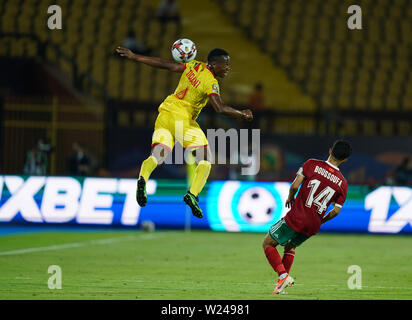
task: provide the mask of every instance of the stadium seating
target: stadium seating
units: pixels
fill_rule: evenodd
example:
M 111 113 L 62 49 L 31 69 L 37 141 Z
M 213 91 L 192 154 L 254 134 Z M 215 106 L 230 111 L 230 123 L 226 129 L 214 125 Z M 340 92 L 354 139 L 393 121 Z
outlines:
M 411 63 L 412 49 L 412 7 L 409 0 L 392 1 L 388 0 L 374 1 L 370 0 L 356 1 L 362 10 L 363 30 L 349 30 L 347 26 L 348 8 L 354 2 L 346 0 L 310 0 L 281 0 L 277 1 L 267 0 L 256 1 L 252 0 L 214 0 L 231 17 L 235 23 L 266 52 L 272 56 L 275 62 L 285 70 L 291 78 L 324 109 L 394 111 L 407 111 L 412 109 L 411 91 L 412 85 Z
M 62 7 L 63 19 L 63 30 L 47 30 L 47 21 L 50 15 L 46 13 L 51 1 L 43 0 L 5 0 L 0 3 L 0 33 L 8 33 L 32 35 L 43 41 L 57 45 L 64 54 L 70 57 L 79 74 L 86 74 L 90 76 L 105 89 L 107 95 L 113 98 L 146 101 L 152 100 L 158 101 L 173 90 L 175 85 L 170 76 L 166 77 L 160 72 L 154 72 L 146 67 L 137 67 L 115 55 L 114 50 L 117 45 L 121 45 L 130 28 L 134 31 L 138 39 L 142 41 L 151 49 L 153 54 L 161 56 L 170 56 L 169 46 L 178 36 L 178 30 L 175 25 L 168 25 L 165 29 L 161 27 L 154 14 L 157 4 L 147 0 L 57 0 L 52 3 Z M 38 53 L 37 49 L 38 43 L 30 38 L 0 37 L 0 55 L 35 57 Z M 73 77 L 73 69 L 66 59 L 59 59 L 55 51 L 49 48 L 46 53 L 46 59 L 58 65 L 64 71 Z M 154 82 L 160 86 L 153 86 Z
M 122 44 L 130 28 L 135 32 L 136 37 L 152 49 L 151 55 L 170 57 L 170 44 L 180 36 L 198 39 L 198 59 L 204 60 L 208 50 L 216 46 L 231 47 L 232 70 L 222 84 L 224 101 L 246 106 L 253 86 L 259 81 L 264 84 L 266 104 L 277 112 L 293 113 L 289 119 L 280 117 L 273 123 L 268 123 L 264 128 L 278 132 L 312 133 L 322 127 L 322 123 L 313 124 L 313 118 L 323 111 L 329 116 L 336 110 L 346 112 L 383 111 L 412 112 L 411 36 L 412 9 L 407 0 L 358 1 L 363 11 L 363 30 L 347 30 L 347 9 L 351 2 L 347 0 L 278 0 L 242 0 L 206 0 L 199 2 L 188 0 L 179 0 L 183 22 L 183 35 L 174 23 L 164 28 L 155 17 L 155 10 L 161 0 L 57 0 L 52 3 L 61 6 L 63 14 L 63 30 L 47 30 L 47 9 L 50 4 L 49 0 L 5 0 L 0 2 L 0 33 L 33 35 L 38 39 L 8 35 L 0 37 L 0 56 L 38 56 L 44 42 L 54 45 L 46 47 L 44 56 L 78 82 L 80 87 L 100 98 L 102 91 L 110 98 L 157 103 L 174 90 L 179 75 L 121 59 L 114 53 L 115 46 Z M 300 125 L 289 125 L 297 116 L 307 116 Z M 347 128 L 354 128 L 348 121 Z
M 51 31 L 47 29 L 47 9 L 51 2 L 42 0 L 29 0 L 25 1 L 5 0 L 0 6 L 0 32 L 24 34 L 33 34 L 39 39 L 58 46 L 61 51 L 72 60 L 72 66 L 67 59 L 61 59 L 54 49 L 47 47 L 46 58 L 57 65 L 71 77 L 81 74 L 90 76 L 105 89 L 107 96 L 120 99 L 159 102 L 174 90 L 179 75 L 171 74 L 161 70 L 155 70 L 144 65 L 137 65 L 118 57 L 114 53 L 115 46 L 122 44 L 130 28 L 134 30 L 136 37 L 152 49 L 151 54 L 170 58 L 170 44 L 180 36 L 179 30 L 175 24 L 169 23 L 165 29 L 155 17 L 155 10 L 160 1 L 139 0 L 57 0 L 53 3 L 61 6 L 63 14 L 63 29 Z M 260 61 L 260 67 L 249 68 L 245 71 L 235 70 L 224 83 L 227 101 L 244 105 L 256 82 L 261 81 L 265 83 L 268 106 L 275 108 L 286 107 L 290 110 L 314 110 L 314 103 L 297 86 L 286 79 L 283 71 L 274 67 L 267 56 L 258 51 L 251 41 L 244 39 L 241 31 L 233 27 L 231 37 L 227 38 L 227 27 L 230 23 L 220 11 L 211 1 L 198 2 L 179 0 L 184 23 L 184 36 L 199 39 L 199 46 L 198 58 L 204 60 L 208 50 L 222 42 L 226 43 L 237 53 L 232 55 L 235 69 L 246 61 Z M 0 54 L 36 56 L 38 42 L 24 38 L 20 40 L 9 38 L 0 40 L 6 46 L 0 46 Z M 204 22 L 210 22 L 210 16 L 214 16 L 214 23 L 207 26 L 213 37 L 204 35 Z M 246 56 L 242 51 L 243 46 L 253 47 Z M 207 13 L 202 19 L 202 11 Z

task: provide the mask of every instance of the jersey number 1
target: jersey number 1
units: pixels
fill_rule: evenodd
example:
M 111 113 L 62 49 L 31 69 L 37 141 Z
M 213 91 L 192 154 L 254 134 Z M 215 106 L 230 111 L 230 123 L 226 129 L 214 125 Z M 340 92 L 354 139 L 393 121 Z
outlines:
M 311 208 L 313 204 L 317 206 L 318 208 L 318 212 L 320 215 L 327 209 L 327 205 L 335 193 L 335 190 L 328 186 L 325 188 L 315 197 L 314 196 L 321 182 L 316 179 L 312 179 L 314 180 L 309 181 L 308 186 L 311 190 L 308 197 L 306 201 L 306 207 Z

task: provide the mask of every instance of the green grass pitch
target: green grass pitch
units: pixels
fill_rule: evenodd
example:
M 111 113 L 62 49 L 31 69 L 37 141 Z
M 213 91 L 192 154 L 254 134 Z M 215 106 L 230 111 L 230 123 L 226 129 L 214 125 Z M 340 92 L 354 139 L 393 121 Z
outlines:
M 412 299 L 412 271 L 410 263 L 412 259 L 411 236 L 321 234 L 314 236 L 297 249 L 291 274 L 295 279 L 296 286 L 287 289 L 288 295 L 272 295 L 274 281 L 277 277 L 267 262 L 261 246 L 264 234 L 236 233 L 223 233 L 207 231 L 158 231 L 152 232 L 100 230 L 96 232 L 75 231 L 30 233 L 0 236 L 0 299 L 120 299 L 171 300 L 200 299 L 204 300 L 325 299 Z M 347 268 L 353 264 L 361 267 L 362 290 L 349 290 L 347 283 L 350 275 Z M 50 264 L 60 266 L 62 273 L 62 289 L 49 290 L 48 284 Z

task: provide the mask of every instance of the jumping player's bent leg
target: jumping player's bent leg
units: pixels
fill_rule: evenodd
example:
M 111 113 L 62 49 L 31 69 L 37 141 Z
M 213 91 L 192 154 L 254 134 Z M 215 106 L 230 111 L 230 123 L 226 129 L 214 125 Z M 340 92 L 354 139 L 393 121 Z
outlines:
M 191 209 L 193 215 L 199 218 L 203 218 L 203 213 L 198 203 L 199 202 L 198 195 L 202 190 L 205 184 L 210 173 L 211 168 L 211 164 L 208 160 L 210 156 L 210 151 L 208 146 L 203 146 L 205 147 L 195 150 L 196 156 L 196 161 L 198 164 L 195 170 L 195 174 L 190 189 L 184 197 L 184 201 Z
M 151 174 L 155 168 L 163 162 L 174 147 L 174 124 L 173 117 L 168 113 L 160 111 L 155 122 L 155 126 L 152 138 L 152 147 L 151 154 L 147 159 L 143 161 L 138 179 L 136 197 L 137 201 L 140 206 L 145 206 L 147 202 L 146 184 Z
M 193 180 L 190 190 L 191 193 L 196 196 L 201 192 L 207 180 L 210 173 L 211 168 L 211 164 L 209 160 L 211 156 L 210 150 L 208 146 L 203 147 L 195 150 L 196 161 L 198 165 L 195 170 L 195 174 Z
M 150 156 L 142 163 L 137 184 L 136 199 L 140 207 L 144 207 L 147 203 L 146 182 L 148 181 L 151 174 L 156 167 L 164 162 L 170 152 L 168 148 L 159 144 L 152 146 L 152 151 Z

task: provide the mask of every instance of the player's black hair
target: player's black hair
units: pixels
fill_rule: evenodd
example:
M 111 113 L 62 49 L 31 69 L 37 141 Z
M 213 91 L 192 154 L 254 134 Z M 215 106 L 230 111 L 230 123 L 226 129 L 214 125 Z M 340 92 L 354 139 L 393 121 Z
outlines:
M 224 50 L 219 48 L 212 49 L 209 53 L 207 58 L 208 62 L 212 62 L 217 60 L 220 56 L 229 56 L 228 52 Z
M 350 143 L 344 140 L 339 140 L 335 141 L 332 147 L 332 156 L 336 159 L 340 161 L 341 161 L 348 158 L 352 153 L 352 147 Z

